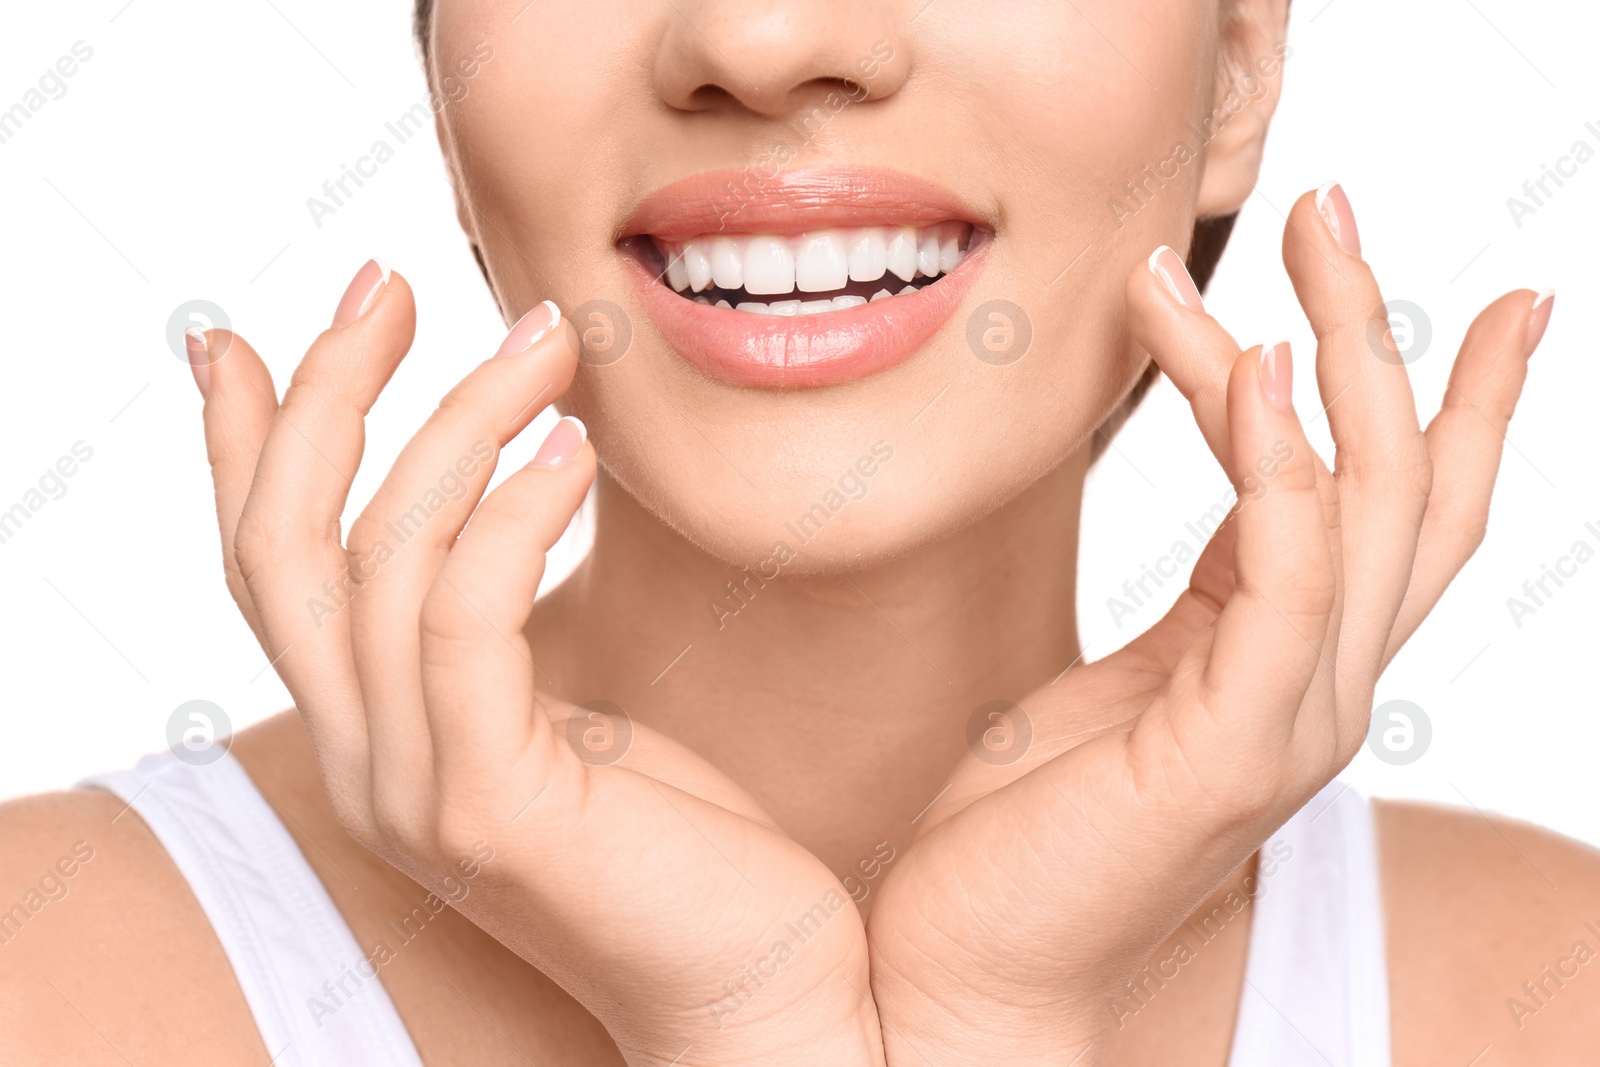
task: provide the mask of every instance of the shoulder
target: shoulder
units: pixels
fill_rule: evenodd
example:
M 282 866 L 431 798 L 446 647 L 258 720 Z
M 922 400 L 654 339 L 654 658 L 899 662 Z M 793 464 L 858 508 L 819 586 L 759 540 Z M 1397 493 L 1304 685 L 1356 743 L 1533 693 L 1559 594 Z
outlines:
M 1600 852 L 1545 829 L 1476 810 L 1407 803 L 1375 802 L 1389 957 L 1392 1035 L 1396 1067 L 1449 1062 L 1551 1067 L 1593 1063 L 1595 1038 L 1600 1037 Z
M 157 839 L 123 801 L 106 792 L 85 790 L 42 795 L 0 804 L 0 1045 L 15 1064 L 53 1063 L 192 1062 L 200 1049 L 207 1063 L 264 1062 L 267 1058 L 231 969 L 202 910 Z

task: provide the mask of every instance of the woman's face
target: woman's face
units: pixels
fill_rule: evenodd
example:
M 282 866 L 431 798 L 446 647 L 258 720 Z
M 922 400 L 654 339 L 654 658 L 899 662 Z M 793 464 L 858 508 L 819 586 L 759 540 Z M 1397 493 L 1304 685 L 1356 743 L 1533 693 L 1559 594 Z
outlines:
M 552 297 L 586 336 L 585 362 L 564 407 L 587 421 L 606 471 L 637 500 L 706 551 L 739 564 L 779 560 L 786 572 L 825 572 L 877 561 L 956 530 L 998 507 L 1085 444 L 1134 384 L 1145 362 L 1123 329 L 1126 273 L 1164 242 L 1185 251 L 1196 215 L 1234 211 L 1248 191 L 1280 64 L 1281 0 L 1077 0 L 1073 3 L 827 0 L 681 0 L 655 5 L 606 0 L 439 0 L 430 44 L 442 142 L 454 172 L 464 219 L 509 318 Z M 1229 85 L 1224 52 L 1247 79 Z

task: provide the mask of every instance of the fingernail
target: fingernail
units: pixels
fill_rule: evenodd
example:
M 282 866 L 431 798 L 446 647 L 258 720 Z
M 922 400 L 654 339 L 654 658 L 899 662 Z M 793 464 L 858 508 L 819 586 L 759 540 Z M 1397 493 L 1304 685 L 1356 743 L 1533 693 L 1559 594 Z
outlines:
M 348 286 L 337 308 L 332 325 L 338 327 L 354 322 L 370 308 L 389 281 L 391 271 L 381 260 L 371 259 L 360 268 Z
M 543 338 L 560 323 L 561 313 L 557 305 L 551 301 L 546 300 L 524 314 L 513 326 L 497 351 L 496 356 L 512 355 L 526 350 Z
M 1547 328 L 1553 308 L 1554 290 L 1547 288 L 1539 293 L 1531 309 L 1525 347 L 1525 357 L 1531 357 L 1539 344 Z
M 563 466 L 577 454 L 586 440 L 587 432 L 584 423 L 576 417 L 566 416 L 561 418 L 541 445 L 534 458 L 530 462 L 528 466 L 547 469 L 557 469 Z
M 1203 303 L 1199 292 L 1180 257 L 1168 246 L 1162 245 L 1147 260 L 1147 267 L 1163 284 L 1170 294 L 1181 306 L 1194 311 L 1204 312 Z
M 1289 412 L 1293 411 L 1292 395 L 1292 356 L 1289 342 L 1283 341 L 1262 348 L 1260 356 L 1260 380 L 1263 391 L 1270 402 L 1281 411 Z
M 1345 193 L 1337 182 L 1330 182 L 1318 189 L 1315 200 L 1316 206 L 1330 232 L 1346 254 L 1356 257 L 1361 256 L 1361 244 L 1353 210 Z
M 204 331 L 199 327 L 189 327 L 184 333 L 186 354 L 194 379 L 203 399 L 208 396 L 211 384 L 210 373 L 210 360 L 207 341 Z

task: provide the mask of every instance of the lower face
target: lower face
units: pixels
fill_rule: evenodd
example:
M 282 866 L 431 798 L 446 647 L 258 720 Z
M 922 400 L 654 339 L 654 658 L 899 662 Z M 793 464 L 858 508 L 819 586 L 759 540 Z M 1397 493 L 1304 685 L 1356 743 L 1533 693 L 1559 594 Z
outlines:
M 1132 197 L 1126 185 L 1170 157 L 1189 125 L 1209 112 L 1218 49 L 1217 0 L 1086 0 L 1074 5 L 937 0 L 929 6 L 812 1 L 753 14 L 746 4 L 541 3 L 519 14 L 524 0 L 440 0 L 432 38 L 434 85 L 443 86 L 440 128 L 472 232 L 508 318 L 551 297 L 586 335 L 586 359 L 563 406 L 587 422 L 606 472 L 629 494 L 699 547 L 729 562 L 755 564 L 789 548 L 788 573 L 832 573 L 896 557 L 984 517 L 1082 447 L 1136 381 L 1145 361 L 1125 334 L 1122 293 L 1128 271 L 1160 243 L 1186 248 L 1202 160 Z

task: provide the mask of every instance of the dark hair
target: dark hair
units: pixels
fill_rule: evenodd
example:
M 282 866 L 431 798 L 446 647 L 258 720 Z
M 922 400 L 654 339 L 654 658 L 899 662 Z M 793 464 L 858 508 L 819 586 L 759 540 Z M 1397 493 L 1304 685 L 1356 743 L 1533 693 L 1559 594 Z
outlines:
M 1236 214 L 1198 219 L 1195 224 L 1186 265 L 1198 289 L 1204 293 L 1229 239 L 1236 218 Z M 1101 426 L 1091 446 L 1091 457 L 1098 457 L 1111 437 L 1127 418 L 1155 381 L 1160 371 L 1152 362 L 1144 371 L 1126 399 Z M 416 0 L 413 19 L 414 33 L 425 71 L 432 78 L 428 66 L 433 0 Z M 472 252 L 487 283 L 489 275 L 480 249 L 473 243 Z

